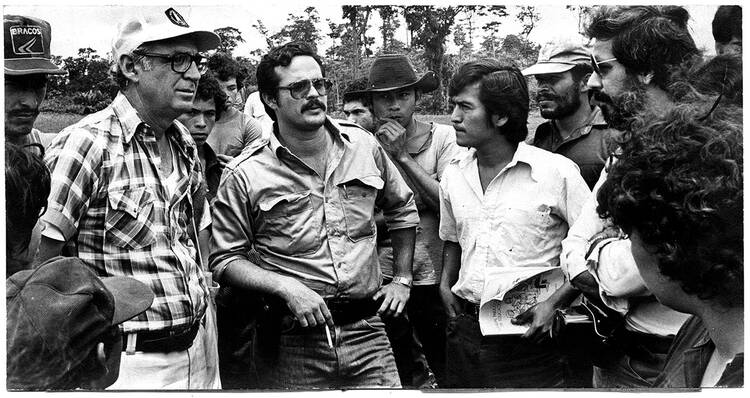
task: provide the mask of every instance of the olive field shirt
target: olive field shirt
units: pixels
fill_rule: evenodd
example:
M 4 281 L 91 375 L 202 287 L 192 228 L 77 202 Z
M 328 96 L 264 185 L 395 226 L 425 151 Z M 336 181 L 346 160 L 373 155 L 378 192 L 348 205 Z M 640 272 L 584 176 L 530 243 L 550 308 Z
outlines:
M 584 179 L 591 190 L 595 185 L 607 159 L 611 152 L 611 146 L 620 132 L 615 129 L 609 128 L 603 117 L 599 107 L 594 107 L 589 117 L 582 126 L 575 130 L 570 136 L 563 140 L 554 121 L 548 121 L 538 126 L 535 133 L 533 145 L 546 150 L 563 155 L 577 164 Z
M 211 267 L 218 281 L 229 263 L 237 259 L 250 260 L 248 253 L 252 248 L 258 253 L 261 268 L 294 278 L 326 298 L 335 297 L 356 299 L 371 297 L 380 287 L 381 277 L 376 248 L 375 206 L 383 210 L 389 230 L 417 227 L 419 220 L 413 194 L 394 165 L 372 135 L 354 124 L 329 120 L 324 123 L 334 142 L 323 179 L 280 143 L 275 134 L 257 140 L 226 167 L 213 209 L 213 235 L 214 249 L 210 258 Z

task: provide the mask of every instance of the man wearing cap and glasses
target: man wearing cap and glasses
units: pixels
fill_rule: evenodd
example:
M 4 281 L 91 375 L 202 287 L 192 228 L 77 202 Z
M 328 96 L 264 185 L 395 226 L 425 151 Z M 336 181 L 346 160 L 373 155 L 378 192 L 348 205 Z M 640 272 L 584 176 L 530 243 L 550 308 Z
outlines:
M 376 248 L 375 207 L 382 208 L 393 239 L 397 276 L 409 278 L 418 216 L 412 193 L 373 136 L 354 124 L 334 121 L 326 115 L 326 95 L 331 86 L 319 57 L 307 44 L 298 42 L 274 48 L 264 56 L 257 69 L 259 90 L 267 112 L 275 122 L 272 136 L 255 141 L 237 158 L 227 166 L 214 207 L 213 239 L 214 247 L 210 261 L 215 279 L 228 286 L 263 293 L 268 307 L 258 326 L 255 359 L 264 388 L 309 388 L 400 387 L 396 366 L 380 315 L 398 315 L 403 311 L 410 292 L 409 286 L 398 284 L 382 286 Z M 255 261 L 247 255 L 251 248 L 259 254 Z
M 439 81 L 432 70 L 419 77 L 405 55 L 393 54 L 378 56 L 370 67 L 368 86 L 364 92 L 370 96 L 377 127 L 375 136 L 394 162 L 407 183 L 414 192 L 420 219 L 415 248 L 411 279 L 394 278 L 393 254 L 388 233 L 379 238 L 378 247 L 380 266 L 387 283 L 398 283 L 413 285 L 408 308 L 408 317 L 423 345 L 430 368 L 434 371 L 439 385 L 443 380 L 443 371 L 445 359 L 445 315 L 441 304 L 438 285 L 440 280 L 441 268 L 442 243 L 438 237 L 439 183 L 442 172 L 449 162 L 460 151 L 455 142 L 455 132 L 452 127 L 431 122 L 418 121 L 415 116 L 416 103 L 420 95 L 438 89 Z M 390 328 L 392 337 L 400 333 L 394 329 L 401 322 L 395 318 Z
M 39 113 L 39 106 L 46 96 L 47 82 L 47 74 L 53 74 L 57 75 L 66 73 L 51 62 L 50 46 L 51 38 L 51 28 L 49 23 L 40 19 L 29 17 L 13 15 L 5 15 L 4 19 L 5 113 L 5 136 L 6 142 L 22 146 L 33 143 L 44 143 L 41 133 L 32 127 Z
M 567 157 L 577 164 L 587 185 L 592 188 L 596 182 L 610 152 L 609 145 L 619 132 L 608 127 L 602 116 L 599 108 L 591 105 L 589 101 L 589 90 L 586 83 L 592 71 L 589 53 L 577 38 L 559 38 L 545 44 L 540 51 L 538 62 L 522 72 L 526 76 L 535 76 L 538 88 L 536 98 L 542 117 L 549 120 L 537 127 L 533 141 L 533 145 Z
M 650 387 L 661 369 L 674 336 L 688 316 L 661 305 L 643 283 L 631 254 L 631 241 L 609 220 L 601 220 L 596 211 L 598 191 L 608 176 L 606 165 L 578 220 L 571 228 L 563 244 L 561 262 L 573 285 L 584 291 L 593 291 L 601 296 L 604 303 L 626 315 L 623 324 L 616 332 L 612 349 L 615 359 L 608 364 L 594 367 L 593 386 L 601 388 L 627 388 Z M 602 6 L 595 9 L 586 34 L 592 38 L 591 65 L 594 72 L 588 80 L 589 89 L 593 91 L 592 102 L 601 108 L 605 119 L 610 126 L 621 130 L 626 138 L 637 115 L 645 109 L 657 110 L 674 103 L 668 88 L 672 84 L 671 73 L 684 62 L 697 58 L 700 54 L 687 28 L 688 12 L 680 6 Z
M 165 11 L 143 12 L 123 21 L 113 42 L 114 74 L 121 90 L 110 106 L 63 130 L 51 144 L 46 159 L 52 174 L 52 185 L 47 210 L 42 219 L 46 224 L 39 253 L 41 261 L 57 255 L 64 249 L 73 252 L 101 276 L 131 276 L 147 284 L 155 294 L 154 304 L 144 313 L 123 324 L 124 339 L 120 378 L 112 389 L 203 389 L 220 387 L 215 341 L 211 343 L 212 327 L 206 325 L 210 281 L 205 279 L 195 238 L 194 211 L 202 177 L 194 143 L 187 129 L 174 118 L 191 109 L 198 81 L 205 68 L 200 53 L 217 47 L 220 39 L 213 33 L 192 28 L 176 10 L 170 8 Z

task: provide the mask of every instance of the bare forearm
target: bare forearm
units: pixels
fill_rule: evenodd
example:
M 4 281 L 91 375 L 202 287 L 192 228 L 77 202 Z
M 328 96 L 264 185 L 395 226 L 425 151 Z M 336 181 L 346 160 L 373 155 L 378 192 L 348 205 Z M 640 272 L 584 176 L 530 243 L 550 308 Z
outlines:
M 445 241 L 443 251 L 443 264 L 441 280 L 441 287 L 449 289 L 457 282 L 460 268 L 461 248 L 457 242 Z
M 414 184 L 416 190 L 418 190 L 423 202 L 433 211 L 439 212 L 439 182 L 428 174 L 410 155 L 406 154 L 395 159 Z
M 566 281 L 563 286 L 559 288 L 548 298 L 548 302 L 552 304 L 554 308 L 558 308 L 567 307 L 581 292 L 574 287 L 573 287 L 569 281 Z
M 241 289 L 259 292 L 276 296 L 281 298 L 285 298 L 287 288 L 290 283 L 297 282 L 290 278 L 264 269 L 246 259 L 236 259 L 228 264 L 221 276 L 220 283 L 235 287 Z
M 412 279 L 412 272 L 413 258 L 415 242 L 416 228 L 412 227 L 413 228 L 407 228 L 391 230 L 390 233 L 394 256 L 394 276 L 404 276 Z

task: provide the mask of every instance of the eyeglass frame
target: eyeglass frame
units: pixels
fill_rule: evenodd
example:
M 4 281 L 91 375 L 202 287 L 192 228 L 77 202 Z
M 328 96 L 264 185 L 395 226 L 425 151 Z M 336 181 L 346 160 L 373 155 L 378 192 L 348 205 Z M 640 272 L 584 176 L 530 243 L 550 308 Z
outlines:
M 599 67 L 600 64 L 608 63 L 613 61 L 617 61 L 617 58 L 615 57 L 605 60 L 601 61 L 597 61 L 593 53 L 590 53 L 590 59 L 592 68 L 594 72 L 601 76 L 602 75 L 601 71 Z
M 310 91 L 310 89 L 315 88 L 316 92 L 321 96 L 327 95 L 328 90 L 333 87 L 333 81 L 324 77 L 320 78 L 312 79 L 305 79 L 293 82 L 286 86 L 278 86 L 277 89 L 285 89 L 289 90 L 291 96 L 295 99 L 301 99 L 308 95 Z M 303 93 L 298 97 L 293 94 L 294 88 L 291 86 L 305 81 L 308 85 L 304 93 Z M 323 87 L 325 92 L 321 94 L 321 90 L 315 87 L 315 82 L 319 81 L 323 81 Z
M 191 69 L 190 68 L 194 62 L 200 74 L 203 75 L 208 69 L 207 64 L 201 61 L 207 60 L 207 57 L 200 53 L 192 54 L 185 52 L 178 52 L 171 54 L 167 54 L 148 52 L 141 50 L 134 50 L 133 54 L 146 57 L 154 57 L 169 60 L 172 71 L 176 73 L 184 73 Z M 178 70 L 175 66 L 175 58 L 182 55 L 187 55 L 191 60 L 186 69 L 182 71 Z

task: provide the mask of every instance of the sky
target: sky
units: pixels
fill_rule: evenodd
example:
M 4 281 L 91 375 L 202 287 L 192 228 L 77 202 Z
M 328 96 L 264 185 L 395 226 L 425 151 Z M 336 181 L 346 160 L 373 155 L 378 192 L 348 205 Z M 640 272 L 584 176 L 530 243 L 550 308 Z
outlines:
M 111 40 L 115 33 L 117 23 L 132 12 L 150 10 L 160 12 L 168 6 L 153 6 L 154 1 L 131 0 L 121 1 L 113 5 L 100 5 L 91 1 L 77 1 L 53 2 L 42 0 L 29 0 L 23 1 L 3 0 L 5 14 L 33 15 L 49 21 L 52 27 L 52 53 L 64 57 L 77 55 L 78 48 L 91 47 L 103 56 L 111 50 Z M 257 48 L 265 49 L 265 39 L 252 25 L 260 19 L 271 33 L 277 33 L 285 24 L 289 13 L 302 14 L 304 9 L 312 4 L 308 1 L 273 1 L 264 6 L 264 0 L 238 1 L 221 1 L 219 5 L 214 1 L 181 0 L 173 5 L 190 24 L 211 30 L 228 26 L 238 28 L 246 42 L 237 47 L 234 55 L 245 55 Z M 574 35 L 577 31 L 577 19 L 575 14 L 565 9 L 565 5 L 544 1 L 533 2 L 540 14 L 540 20 L 528 38 L 532 41 L 542 43 L 557 35 Z M 692 17 L 690 24 L 697 44 L 710 53 L 714 53 L 710 26 L 717 2 L 703 0 L 687 7 Z M 321 21 L 319 26 L 324 37 L 329 30 L 327 20 L 342 24 L 341 4 L 393 4 L 399 1 L 370 1 L 320 0 L 313 3 L 319 13 Z M 521 31 L 521 24 L 515 20 L 515 10 L 512 4 L 521 5 L 532 4 L 532 2 L 504 1 L 509 7 L 509 16 L 502 19 L 501 35 L 516 34 Z M 368 33 L 377 39 L 380 35 L 376 28 L 381 24 L 376 13 L 371 22 L 372 27 Z M 435 0 L 409 3 L 444 5 L 457 3 Z M 396 35 L 399 40 L 406 41 L 406 31 L 403 25 Z M 328 38 L 319 47 L 322 53 L 331 44 Z M 449 39 L 448 52 L 458 51 Z M 478 21 L 479 26 L 486 21 Z

